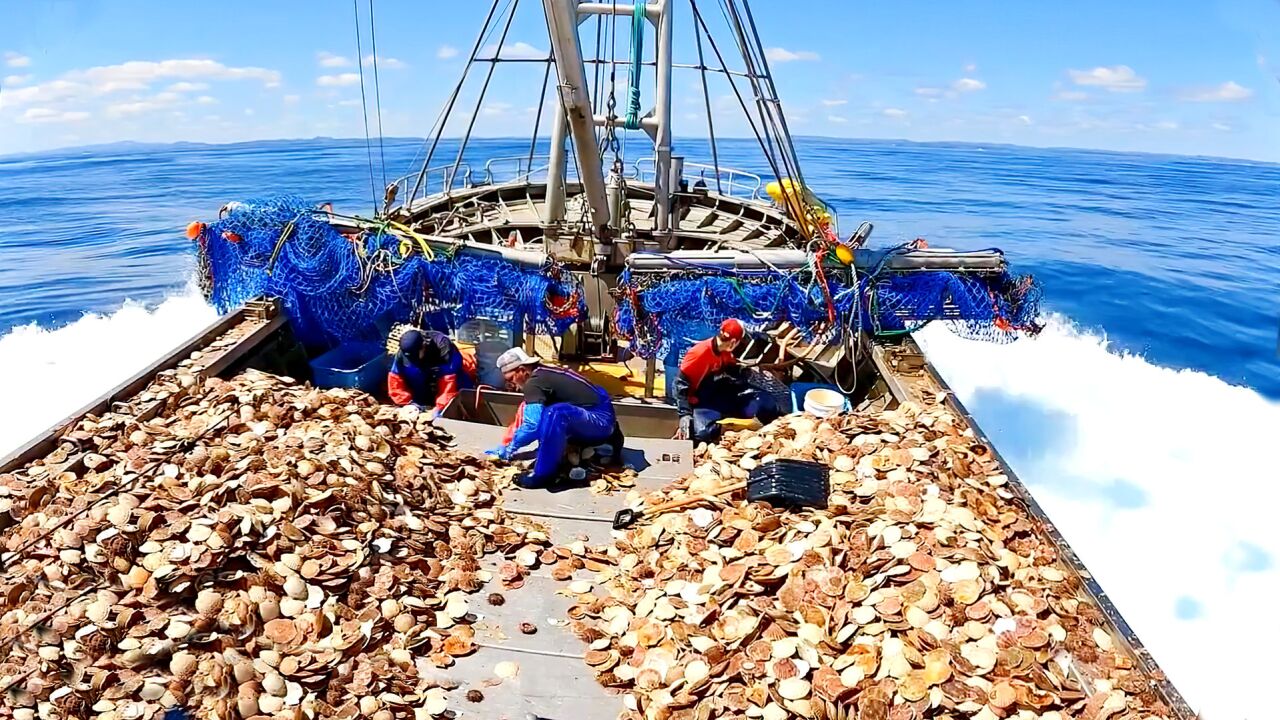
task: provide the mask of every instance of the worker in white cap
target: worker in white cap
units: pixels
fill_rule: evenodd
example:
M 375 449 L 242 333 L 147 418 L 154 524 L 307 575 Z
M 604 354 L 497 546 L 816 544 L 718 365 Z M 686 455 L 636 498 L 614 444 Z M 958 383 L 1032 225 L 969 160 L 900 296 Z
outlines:
M 530 488 L 544 487 L 556 479 L 570 443 L 582 445 L 597 445 L 607 443 L 613 446 L 614 458 L 621 458 L 622 436 L 610 398 L 606 391 L 575 372 L 565 368 L 546 366 L 520 348 L 512 348 L 498 357 L 496 364 L 508 385 L 523 393 L 522 420 L 508 443 L 489 452 L 507 460 L 521 448 L 537 440 L 538 448 L 532 473 L 516 482 L 523 487 Z

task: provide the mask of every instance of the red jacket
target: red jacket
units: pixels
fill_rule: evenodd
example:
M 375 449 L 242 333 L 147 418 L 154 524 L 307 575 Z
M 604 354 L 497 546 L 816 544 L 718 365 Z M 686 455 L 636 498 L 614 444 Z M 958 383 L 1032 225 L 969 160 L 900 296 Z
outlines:
M 697 390 L 704 380 L 737 363 L 736 357 L 730 352 L 717 350 L 714 337 L 693 344 L 683 357 L 676 382 L 676 401 L 681 414 L 689 414 L 698 403 L 696 395 Z
M 396 405 L 407 405 L 415 402 L 414 386 L 424 384 L 434 375 L 435 394 L 434 409 L 438 412 L 443 411 L 462 387 L 474 387 L 477 381 L 477 367 L 474 352 L 459 348 L 452 348 L 450 361 L 442 368 L 423 369 L 399 356 L 388 374 L 388 395 Z M 419 393 L 430 392 L 424 387 Z

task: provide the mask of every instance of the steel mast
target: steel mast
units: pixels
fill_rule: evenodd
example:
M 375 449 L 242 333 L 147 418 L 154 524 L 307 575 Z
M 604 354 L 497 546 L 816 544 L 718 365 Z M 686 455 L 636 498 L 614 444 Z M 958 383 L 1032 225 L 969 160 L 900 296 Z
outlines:
M 559 82 L 557 95 L 561 113 L 568 121 L 556 121 L 552 131 L 552 159 L 549 174 L 547 221 L 553 223 L 563 219 L 564 167 L 563 141 L 566 130 L 572 137 L 580 165 L 579 172 L 590 209 L 593 228 L 598 238 L 609 238 L 609 211 L 603 165 L 595 132 L 596 126 L 624 128 L 624 119 L 616 116 L 592 115 L 583 57 L 577 27 L 588 16 L 607 14 L 634 16 L 636 5 L 627 4 L 579 2 L 575 0 L 543 0 Z M 662 0 L 642 5 L 644 18 L 654 27 L 657 39 L 655 107 L 640 119 L 640 126 L 653 140 L 655 151 L 655 235 L 664 236 L 670 232 L 671 174 L 671 136 L 672 0 Z

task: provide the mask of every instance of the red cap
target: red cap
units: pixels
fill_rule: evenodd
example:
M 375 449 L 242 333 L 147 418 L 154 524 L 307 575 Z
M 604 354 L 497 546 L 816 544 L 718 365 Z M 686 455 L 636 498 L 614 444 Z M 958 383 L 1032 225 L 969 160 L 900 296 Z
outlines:
M 741 340 L 744 336 L 745 332 L 742 323 L 738 320 L 734 318 L 730 318 L 723 321 L 719 330 L 719 335 L 735 340 Z

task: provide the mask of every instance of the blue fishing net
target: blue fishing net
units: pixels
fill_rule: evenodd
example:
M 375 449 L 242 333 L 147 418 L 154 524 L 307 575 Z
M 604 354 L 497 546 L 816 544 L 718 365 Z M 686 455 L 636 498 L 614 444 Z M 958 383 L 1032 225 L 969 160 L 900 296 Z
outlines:
M 293 195 L 229 205 L 218 221 L 202 229 L 198 238 L 203 281 L 209 300 L 224 313 L 259 295 L 279 299 L 299 340 L 310 346 L 329 347 L 351 341 L 379 341 L 395 322 L 417 322 L 444 330 L 454 329 L 469 320 L 482 317 L 532 332 L 560 335 L 587 313 L 580 282 L 554 264 L 535 270 L 494 259 L 460 253 L 423 255 L 416 243 L 405 244 L 405 236 L 372 228 L 345 235 L 328 222 L 328 216 Z
M 1005 273 L 972 274 L 945 272 L 922 272 L 859 274 L 856 286 L 849 275 L 831 271 L 820 280 L 811 273 L 714 272 L 687 273 L 674 277 L 624 273 L 620 280 L 619 299 L 614 318 L 615 335 L 630 342 L 633 352 L 642 357 L 669 357 L 680 354 L 691 342 L 708 336 L 708 329 L 729 317 L 740 319 L 749 329 L 761 329 L 784 320 L 797 327 L 810 344 L 837 341 L 858 328 L 877 336 L 915 331 L 930 322 L 939 321 L 961 336 L 995 342 L 1009 342 L 1024 334 L 1037 333 L 1041 288 L 1033 278 Z
M 914 331 L 933 321 L 943 322 L 951 331 L 963 337 L 994 342 L 1009 342 L 1025 334 L 1035 334 L 1041 328 L 1037 321 L 1042 293 L 1041 285 L 1030 276 L 1016 276 L 1008 273 L 992 274 L 971 274 L 935 271 L 931 272 L 891 273 L 868 279 L 864 287 L 866 329 L 876 334 L 888 334 Z

